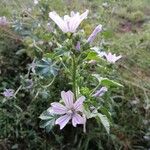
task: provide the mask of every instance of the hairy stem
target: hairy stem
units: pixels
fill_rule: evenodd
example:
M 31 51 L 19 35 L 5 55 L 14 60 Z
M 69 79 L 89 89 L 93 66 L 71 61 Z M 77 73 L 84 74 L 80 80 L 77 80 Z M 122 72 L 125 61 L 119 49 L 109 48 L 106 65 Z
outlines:
M 72 84 L 73 90 L 75 97 L 76 100 L 77 96 L 77 88 L 76 85 L 77 87 L 76 82 L 76 72 L 77 68 L 76 63 L 75 56 L 73 53 L 72 60 Z

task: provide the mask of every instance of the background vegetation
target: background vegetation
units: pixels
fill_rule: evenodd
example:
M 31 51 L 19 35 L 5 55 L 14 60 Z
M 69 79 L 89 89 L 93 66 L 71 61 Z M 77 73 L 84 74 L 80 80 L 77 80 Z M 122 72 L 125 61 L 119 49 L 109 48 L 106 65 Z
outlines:
M 103 129 L 93 123 L 89 123 L 87 133 L 83 135 L 80 128 L 73 128 L 69 125 L 62 132 L 56 127 L 52 132 L 48 133 L 39 127 L 40 122 L 39 115 L 46 109 L 47 109 L 52 101 L 58 99 L 59 94 L 58 87 L 63 90 L 65 83 L 60 81 L 66 80 L 65 75 L 57 79 L 51 87 L 47 91 L 43 86 L 39 86 L 39 83 L 46 83 L 50 79 L 44 80 L 40 80 L 34 77 L 34 87 L 32 90 L 22 89 L 18 94 L 17 99 L 3 102 L 4 96 L 0 94 L 0 149 L 4 149 L 32 150 L 37 149 L 41 150 L 52 149 L 83 149 L 87 150 L 100 149 L 117 150 L 122 149 L 126 150 L 129 149 L 148 150 L 150 147 L 150 117 L 149 113 L 150 103 L 150 36 L 150 1 L 148 0 L 88 0 L 40 0 L 38 6 L 29 0 L 25 1 L 19 0 L 0 0 L 1 5 L 0 16 L 6 16 L 10 23 L 13 22 L 13 27 L 0 28 L 0 92 L 2 93 L 5 88 L 11 88 L 16 90 L 21 84 L 24 85 L 27 77 L 28 68 L 33 59 L 39 52 L 37 48 L 31 43 L 31 39 L 38 41 L 45 41 L 41 48 L 45 51 L 51 51 L 55 45 L 51 45 L 50 40 L 54 40 L 49 35 L 47 29 L 46 31 L 45 26 L 50 20 L 47 13 L 54 10 L 63 15 L 73 10 L 82 12 L 86 9 L 91 10 L 88 19 L 81 25 L 89 35 L 96 25 L 102 24 L 104 29 L 95 42 L 100 45 L 99 39 L 102 39 L 105 50 L 120 54 L 124 57 L 115 67 L 116 71 L 109 73 L 109 69 L 106 73 L 113 78 L 117 78 L 124 86 L 124 88 L 118 89 L 111 98 L 113 107 L 113 118 L 111 132 L 109 135 L 104 132 Z

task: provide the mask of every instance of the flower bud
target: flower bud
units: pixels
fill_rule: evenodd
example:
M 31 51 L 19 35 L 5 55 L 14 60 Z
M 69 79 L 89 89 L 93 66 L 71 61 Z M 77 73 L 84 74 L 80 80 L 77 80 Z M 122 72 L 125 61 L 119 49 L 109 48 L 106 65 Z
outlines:
M 98 25 L 94 30 L 87 40 L 88 43 L 92 43 L 96 37 L 98 33 L 102 30 L 102 25 Z

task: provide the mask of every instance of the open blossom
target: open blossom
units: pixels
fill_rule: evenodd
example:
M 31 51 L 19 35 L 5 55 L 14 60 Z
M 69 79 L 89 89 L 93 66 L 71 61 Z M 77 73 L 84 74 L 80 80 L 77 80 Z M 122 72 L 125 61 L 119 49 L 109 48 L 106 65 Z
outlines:
M 66 91 L 62 91 L 61 94 L 62 99 L 65 105 L 60 104 L 62 103 L 55 102 L 51 103 L 51 106 L 53 114 L 63 115 L 57 119 L 55 123 L 55 124 L 59 124 L 60 125 L 60 129 L 63 129 L 70 120 L 72 120 L 72 124 L 75 128 L 77 124 L 85 124 L 85 118 L 84 118 L 82 113 L 83 109 L 83 103 L 85 99 L 85 98 L 86 97 L 82 96 L 75 101 L 75 102 L 73 101 L 74 97 L 74 94 L 70 91 L 64 92 Z
M 113 63 L 114 63 L 121 58 L 123 57 L 121 55 L 117 56 L 115 55 L 117 54 L 113 54 L 109 52 L 108 55 L 106 52 L 104 56 L 105 56 L 108 62 Z
M 70 15 L 69 17 L 69 15 L 65 15 L 64 18 L 62 18 L 54 11 L 49 13 L 49 17 L 53 20 L 64 33 L 70 32 L 72 33 L 76 32 L 76 30 L 80 24 L 87 16 L 89 11 L 87 10 L 82 14 L 80 16 L 79 12 L 75 13 L 72 11 Z
M 103 87 L 101 88 L 98 90 L 97 90 L 95 94 L 92 95 L 95 97 L 103 96 L 106 91 L 107 93 L 108 88 L 107 90 L 107 87 Z
M 0 17 L 0 26 L 7 26 L 8 24 L 8 22 L 5 16 L 1 16 L 3 17 Z
M 102 30 L 102 25 L 101 24 L 97 26 L 87 40 L 87 42 L 92 43 L 96 37 L 98 33 Z
M 5 89 L 5 90 L 2 94 L 7 98 L 13 97 L 14 95 L 14 90 L 12 89 Z

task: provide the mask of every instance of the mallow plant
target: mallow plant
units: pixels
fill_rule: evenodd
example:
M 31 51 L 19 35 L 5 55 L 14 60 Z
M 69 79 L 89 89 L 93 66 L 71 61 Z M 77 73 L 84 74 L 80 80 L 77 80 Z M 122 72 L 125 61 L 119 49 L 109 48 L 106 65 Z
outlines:
M 110 130 L 110 125 L 111 119 L 110 106 L 108 101 L 106 100 L 109 95 L 111 88 L 115 87 L 122 86 L 122 85 L 113 80 L 107 78 L 107 75 L 103 77 L 100 71 L 104 70 L 113 65 L 122 57 L 121 55 L 117 56 L 110 52 L 106 52 L 100 47 L 94 45 L 94 41 L 98 33 L 103 29 L 101 24 L 97 25 L 93 31 L 90 36 L 85 35 L 84 30 L 79 28 L 81 22 L 88 18 L 87 17 L 89 12 L 88 10 L 81 14 L 78 12 L 71 12 L 70 15 L 65 15 L 64 17 L 60 17 L 55 11 L 49 12 L 49 16 L 51 20 L 50 25 L 56 24 L 51 31 L 54 36 L 51 40 L 55 43 L 55 47 L 50 51 L 44 54 L 41 60 L 35 59 L 31 65 L 31 69 L 32 73 L 43 77 L 50 76 L 52 80 L 49 85 L 44 87 L 46 88 L 52 85 L 55 80 L 59 76 L 65 75 L 68 79 L 68 87 L 64 87 L 64 91 L 60 91 L 59 95 L 60 99 L 54 99 L 52 103 L 48 107 L 40 116 L 41 121 L 40 128 L 46 128 L 47 132 L 51 131 L 54 126 L 60 126 L 60 130 L 64 129 L 68 124 L 72 124 L 73 127 L 83 127 L 83 132 L 86 132 L 86 127 L 88 122 L 91 118 L 95 118 L 98 124 L 101 123 L 109 134 Z M 66 84 L 65 81 L 61 80 Z

